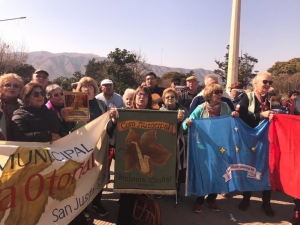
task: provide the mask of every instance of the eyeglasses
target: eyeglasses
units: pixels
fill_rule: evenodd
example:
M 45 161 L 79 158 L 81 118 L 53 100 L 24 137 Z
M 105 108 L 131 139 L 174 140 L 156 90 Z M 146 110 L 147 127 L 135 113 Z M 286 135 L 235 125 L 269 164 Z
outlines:
M 44 79 L 44 80 L 48 78 L 48 76 L 44 75 L 45 76 L 41 75 L 36 75 L 36 77 L 40 79 Z
M 63 92 L 59 93 L 53 94 L 53 97 L 56 97 L 63 96 Z
M 181 84 L 179 83 L 174 83 L 175 86 L 179 86 Z
M 34 92 L 30 93 L 34 96 L 32 97 L 38 98 L 39 96 L 44 97 L 45 97 L 45 92 L 41 91 L 42 92 Z
M 272 85 L 273 81 L 269 80 L 262 80 L 263 84 L 265 84 L 265 85 L 269 83 L 269 85 Z
M 223 90 L 215 90 L 217 91 L 213 91 L 213 94 L 218 95 L 219 94 L 223 94 Z
M 90 89 L 95 88 L 93 86 L 89 85 L 84 85 L 80 88 L 83 89 Z
M 167 96 L 164 98 L 169 99 L 174 99 L 176 97 L 174 96 Z
M 144 93 L 138 93 L 137 96 L 140 97 L 148 97 L 148 95 Z
M 12 88 L 16 88 L 16 89 L 20 87 L 18 84 L 13 84 L 7 83 L 3 85 L 5 86 L 3 87 L 9 88 L 14 87 Z

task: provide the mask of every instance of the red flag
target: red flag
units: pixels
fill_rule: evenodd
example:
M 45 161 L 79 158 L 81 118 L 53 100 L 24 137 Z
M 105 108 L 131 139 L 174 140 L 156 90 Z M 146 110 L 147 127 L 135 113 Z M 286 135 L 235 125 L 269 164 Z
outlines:
M 300 116 L 278 114 L 274 115 L 273 119 L 270 125 L 268 134 L 270 143 L 270 156 L 269 160 L 270 170 L 270 180 L 273 190 L 277 189 L 282 190 L 287 194 L 296 198 L 300 198 L 300 135 Z

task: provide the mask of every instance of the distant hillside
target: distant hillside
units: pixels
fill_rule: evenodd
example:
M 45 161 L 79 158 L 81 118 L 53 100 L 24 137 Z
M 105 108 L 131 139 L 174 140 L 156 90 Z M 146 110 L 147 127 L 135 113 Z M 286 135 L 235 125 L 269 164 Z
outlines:
M 30 52 L 28 58 L 27 63 L 33 65 L 36 69 L 41 68 L 49 72 L 50 80 L 60 76 L 71 77 L 74 72 L 77 71 L 85 72 L 85 66 L 90 59 L 94 58 L 98 61 L 108 59 L 105 57 L 101 57 L 97 55 L 92 54 L 72 53 L 52 53 L 44 51 L 38 51 L 36 52 Z M 190 69 L 179 68 L 165 67 L 166 66 L 149 65 L 150 69 L 154 72 L 159 76 L 161 76 L 165 73 L 169 72 L 174 71 L 182 73 L 189 73 Z M 206 74 L 212 73 L 212 71 L 199 68 L 197 69 L 193 69 L 200 82 L 203 83 L 203 79 Z

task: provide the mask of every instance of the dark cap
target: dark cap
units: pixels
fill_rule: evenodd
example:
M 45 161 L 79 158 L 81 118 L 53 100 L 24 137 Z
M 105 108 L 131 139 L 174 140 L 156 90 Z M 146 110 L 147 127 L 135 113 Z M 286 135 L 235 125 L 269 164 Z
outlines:
M 176 82 L 181 83 L 181 79 L 177 77 L 173 77 L 171 81 L 171 83 L 172 83 Z
M 33 73 L 35 74 L 39 73 L 43 73 L 48 76 L 49 76 L 48 72 L 42 69 L 38 69 Z
M 243 89 L 243 86 L 241 82 L 234 82 L 236 83 L 232 83 L 231 86 L 227 87 L 229 88 L 232 89 Z
M 145 76 L 152 75 L 156 78 L 157 77 L 155 73 L 151 71 L 150 71 L 146 73 Z

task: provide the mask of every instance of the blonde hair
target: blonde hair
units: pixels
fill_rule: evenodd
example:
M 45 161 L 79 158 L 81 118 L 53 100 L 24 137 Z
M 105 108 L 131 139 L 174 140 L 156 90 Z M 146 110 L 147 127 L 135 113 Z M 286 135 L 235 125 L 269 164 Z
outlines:
M 94 94 L 97 95 L 99 92 L 99 87 L 98 87 L 96 82 L 93 78 L 89 77 L 85 77 L 81 78 L 76 89 L 77 92 L 82 92 L 81 90 L 82 86 L 87 84 L 93 86 L 94 90 Z
M 163 102 L 165 98 L 165 95 L 170 92 L 173 92 L 175 96 L 175 99 L 178 100 L 178 95 L 175 89 L 173 88 L 168 88 L 164 90 L 162 96 Z
M 134 96 L 135 90 L 130 88 L 127 88 L 124 93 L 122 97 L 123 97 L 123 101 L 125 104 L 125 98 L 127 94 L 129 94 L 133 96 Z
M 210 101 L 214 91 L 221 90 L 223 90 L 222 86 L 218 84 L 211 84 L 206 86 L 205 85 L 203 97 L 205 101 L 209 102 Z
M 17 80 L 18 81 L 20 90 L 22 90 L 22 89 L 24 85 L 23 81 L 21 77 L 14 73 L 7 73 L 9 74 L 4 74 L 0 76 L 0 90 L 1 92 L 6 80 L 10 78 L 13 78 Z
M 209 78 L 210 78 L 216 81 L 217 84 L 218 82 L 218 77 L 214 74 L 209 74 L 205 76 L 204 81 L 205 86 L 207 81 Z

